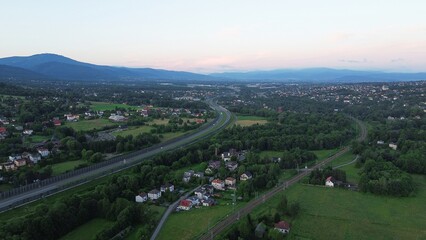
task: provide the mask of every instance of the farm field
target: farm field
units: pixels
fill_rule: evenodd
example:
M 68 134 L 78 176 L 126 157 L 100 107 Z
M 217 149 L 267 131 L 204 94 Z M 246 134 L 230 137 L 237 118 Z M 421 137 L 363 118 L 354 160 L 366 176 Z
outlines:
M 426 239 L 426 215 L 422 214 L 426 211 L 426 180 L 424 176 L 417 175 L 413 175 L 413 178 L 417 184 L 419 189 L 415 196 L 403 198 L 380 196 L 341 189 L 326 188 L 319 186 L 312 186 L 297 184 L 284 192 L 290 202 L 299 201 L 301 208 L 300 215 L 291 222 L 292 227 L 288 239 Z M 252 216 L 258 217 L 264 214 L 274 214 L 279 198 L 278 196 L 252 211 Z
M 132 106 L 125 104 L 121 104 L 102 102 L 91 102 L 90 108 L 94 111 L 99 111 L 114 110 L 117 108 L 123 108 L 128 109 L 130 108 L 134 110 L 138 109 L 140 108 L 136 106 Z
M 81 164 L 87 163 L 86 161 L 82 160 L 77 160 L 75 161 L 70 161 L 54 164 L 52 166 L 53 175 L 58 175 L 67 171 L 72 170 L 77 166 Z
M 114 123 L 107 119 L 103 119 L 101 118 L 99 119 L 87 120 L 83 120 L 75 122 L 67 122 L 65 125 L 72 128 L 77 131 L 87 131 L 95 129 L 99 130 L 104 127 L 107 126 L 115 126 L 119 124 L 115 123 Z
M 209 225 L 212 226 L 219 221 L 233 210 L 233 206 L 230 204 L 230 201 L 226 201 L 219 199 L 219 205 L 210 207 L 202 207 L 198 209 L 192 209 L 188 211 L 183 211 L 176 213 L 171 214 L 167 220 L 159 234 L 157 239 L 160 240 L 165 239 L 163 240 L 170 239 L 170 236 L 172 236 L 176 239 L 194 239 L 201 234 L 207 230 Z M 244 203 L 238 203 L 238 207 L 242 207 Z M 192 222 L 191 223 L 189 228 L 188 222 Z
M 63 240 L 72 240 L 91 239 L 95 239 L 97 234 L 103 230 L 110 227 L 115 223 L 101 218 L 96 218 L 77 228 L 60 239 Z
M 268 122 L 266 118 L 257 116 L 241 115 L 237 115 L 237 120 L 235 124 L 245 127 L 243 126 L 249 126 L 257 124 L 265 124 Z

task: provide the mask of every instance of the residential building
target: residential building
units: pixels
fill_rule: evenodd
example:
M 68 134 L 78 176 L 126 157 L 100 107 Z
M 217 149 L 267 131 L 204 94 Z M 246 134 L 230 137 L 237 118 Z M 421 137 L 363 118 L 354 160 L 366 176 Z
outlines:
M 274 225 L 274 229 L 275 229 L 284 234 L 285 234 L 289 233 L 290 229 L 290 224 L 288 222 L 284 221 L 281 221 L 279 222 Z
M 135 201 L 141 203 L 142 203 L 148 200 L 148 197 L 146 193 L 143 192 L 141 193 L 135 197 Z
M 148 198 L 151 200 L 156 200 L 160 198 L 161 196 L 161 191 L 160 191 L 156 189 L 152 190 L 148 193 Z

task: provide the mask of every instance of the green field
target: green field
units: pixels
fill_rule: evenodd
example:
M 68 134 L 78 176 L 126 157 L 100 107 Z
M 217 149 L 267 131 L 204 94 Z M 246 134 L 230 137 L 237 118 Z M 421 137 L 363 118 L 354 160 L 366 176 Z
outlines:
M 100 129 L 106 126 L 114 126 L 119 124 L 115 123 L 114 123 L 108 120 L 109 119 L 104 119 L 100 118 L 102 119 L 84 120 L 83 120 L 76 122 L 67 122 L 66 125 L 67 126 L 72 128 L 77 131 L 87 131 L 95 129 L 101 130 Z
M 318 186 L 310 186 L 298 184 L 288 189 L 285 193 L 290 202 L 297 200 L 301 206 L 301 211 L 299 216 L 291 222 L 292 227 L 290 232 L 289 239 L 426 239 L 426 203 L 426 180 L 425 176 L 415 175 L 413 177 L 419 189 L 415 197 L 400 198 L 380 196 L 341 189 L 335 189 Z M 256 217 L 266 214 L 274 214 L 279 198 L 275 197 L 256 209 L 251 214 Z
M 98 218 L 96 218 L 77 228 L 60 239 L 63 240 L 68 240 L 95 239 L 96 235 L 104 229 L 111 227 L 114 223 L 110 221 L 104 219 Z
M 87 163 L 86 161 L 82 160 L 77 160 L 75 161 L 70 161 L 54 164 L 52 165 L 53 175 L 58 175 L 67 171 L 72 170 L 77 166 L 81 164 Z
M 243 126 L 249 126 L 257 124 L 265 124 L 268 122 L 266 118 L 257 116 L 243 115 L 237 115 L 237 120 L 235 124 L 245 127 Z
M 176 213 L 171 214 L 164 225 L 158 236 L 158 240 L 164 239 L 165 240 L 170 239 L 170 235 L 175 239 L 194 239 L 202 233 L 207 231 L 209 225 L 212 226 L 228 214 L 232 212 L 233 206 L 230 204 L 223 203 L 223 205 L 221 205 L 210 207 L 202 207 L 198 209 L 192 209 L 188 211 L 183 211 Z M 240 203 L 241 207 L 244 204 Z
M 36 135 L 33 135 L 25 137 L 25 142 L 30 143 L 37 143 L 45 141 L 50 139 L 52 137 L 48 136 Z
M 131 108 L 133 110 L 139 109 L 140 108 L 136 106 L 132 106 L 125 104 L 121 104 L 102 102 L 91 102 L 90 108 L 94 111 L 99 111 L 114 110 L 117 108 L 123 108 L 127 109 Z

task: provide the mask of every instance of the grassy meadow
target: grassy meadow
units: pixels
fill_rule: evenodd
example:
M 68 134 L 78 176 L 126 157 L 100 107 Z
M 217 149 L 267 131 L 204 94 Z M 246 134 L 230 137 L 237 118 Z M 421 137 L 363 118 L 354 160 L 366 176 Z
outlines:
M 53 175 L 58 175 L 68 171 L 72 170 L 77 166 L 81 164 L 87 163 L 86 161 L 82 160 L 78 160 L 74 161 L 70 161 L 59 163 L 53 164 L 52 167 Z
M 257 116 L 243 115 L 237 115 L 237 120 L 235 124 L 245 127 L 243 126 L 249 126 L 257 124 L 265 124 L 268 122 L 266 118 Z
M 96 235 L 102 231 L 103 230 L 110 227 L 115 223 L 101 218 L 100 218 L 96 218 L 77 228 L 72 231 L 60 239 L 63 240 L 71 240 L 92 239 L 96 239 Z

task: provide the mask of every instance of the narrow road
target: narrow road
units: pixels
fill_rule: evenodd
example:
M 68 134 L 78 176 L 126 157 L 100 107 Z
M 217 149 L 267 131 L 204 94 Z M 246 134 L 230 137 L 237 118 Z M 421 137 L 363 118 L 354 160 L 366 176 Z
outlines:
M 223 220 L 219 222 L 212 228 L 198 239 L 207 240 L 212 239 L 219 234 L 228 227 L 235 223 L 241 218 L 245 216 L 251 212 L 254 208 L 260 205 L 277 194 L 283 191 L 287 188 L 296 183 L 308 174 L 309 171 L 304 171 L 295 176 L 289 180 L 274 188 L 268 192 L 261 196 L 251 201 L 245 206 L 237 211 L 233 213 Z M 350 151 L 351 149 L 348 145 L 341 150 L 332 156 L 329 157 L 315 165 L 310 169 L 316 169 L 322 167 L 337 158 Z M 357 141 L 364 141 L 367 136 L 367 129 L 364 123 L 357 119 L 351 117 L 357 124 L 360 128 L 360 132 Z
M 170 150 L 186 146 L 212 135 L 225 128 L 231 119 L 231 113 L 226 109 L 216 104 L 212 99 L 207 102 L 219 114 L 216 119 L 205 126 L 200 127 L 197 131 L 157 145 L 125 155 L 82 169 L 77 170 L 70 173 L 63 174 L 53 178 L 44 180 L 39 183 L 34 183 L 17 189 L 13 189 L 6 194 L 2 192 L 0 203 L 0 212 L 6 211 L 12 208 L 20 206 L 58 192 L 66 190 L 104 176 L 130 168 L 140 163 L 140 162 L 161 152 Z
M 346 163 L 333 167 L 333 169 L 335 169 L 343 167 L 354 163 L 358 160 L 359 156 L 358 154 L 351 162 Z

